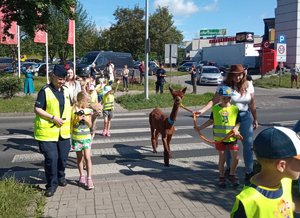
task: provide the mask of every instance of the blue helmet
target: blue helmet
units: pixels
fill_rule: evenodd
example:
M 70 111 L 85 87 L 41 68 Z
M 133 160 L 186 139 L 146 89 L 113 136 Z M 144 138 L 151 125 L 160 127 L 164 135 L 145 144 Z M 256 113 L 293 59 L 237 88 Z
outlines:
M 234 95 L 233 90 L 228 86 L 223 85 L 223 86 L 220 87 L 218 91 L 218 94 L 222 96 L 230 97 Z

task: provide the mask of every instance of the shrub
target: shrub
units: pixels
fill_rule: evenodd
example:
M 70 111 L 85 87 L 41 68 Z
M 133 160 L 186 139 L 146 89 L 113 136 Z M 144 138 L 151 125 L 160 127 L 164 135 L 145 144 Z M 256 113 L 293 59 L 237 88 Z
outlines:
M 1 95 L 5 98 L 11 98 L 17 93 L 21 91 L 21 79 L 15 76 L 10 75 L 8 76 L 4 76 L 0 77 L 0 95 Z

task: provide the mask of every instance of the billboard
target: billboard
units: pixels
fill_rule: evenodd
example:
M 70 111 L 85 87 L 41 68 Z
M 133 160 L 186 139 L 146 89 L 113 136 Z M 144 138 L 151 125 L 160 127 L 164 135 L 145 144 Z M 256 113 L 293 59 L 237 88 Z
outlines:
M 200 36 L 211 36 L 222 35 L 226 35 L 227 30 L 225 29 L 207 29 L 203 30 L 200 30 Z
M 241 43 L 248 42 L 253 43 L 254 41 L 254 32 L 238 32 L 240 33 L 236 33 L 236 43 Z

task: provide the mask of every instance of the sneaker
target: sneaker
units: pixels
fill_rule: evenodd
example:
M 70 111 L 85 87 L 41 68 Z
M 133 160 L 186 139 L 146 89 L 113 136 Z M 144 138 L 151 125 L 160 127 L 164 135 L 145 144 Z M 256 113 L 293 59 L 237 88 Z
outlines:
M 102 133 L 103 136 L 106 136 L 107 132 L 105 128 Z
M 78 182 L 79 186 L 86 186 L 86 177 L 83 175 L 81 175 Z
M 231 183 L 233 187 L 235 187 L 239 186 L 240 183 L 239 182 L 238 177 L 237 179 L 236 175 L 229 175 L 228 179 Z
M 110 137 L 111 135 L 111 134 L 108 130 L 106 133 L 106 136 Z
M 94 185 L 92 180 L 93 179 L 89 178 L 87 180 L 87 185 L 86 185 L 88 190 L 94 189 Z
M 219 177 L 218 187 L 219 186 L 221 188 L 225 188 L 226 187 L 225 178 L 226 177 Z

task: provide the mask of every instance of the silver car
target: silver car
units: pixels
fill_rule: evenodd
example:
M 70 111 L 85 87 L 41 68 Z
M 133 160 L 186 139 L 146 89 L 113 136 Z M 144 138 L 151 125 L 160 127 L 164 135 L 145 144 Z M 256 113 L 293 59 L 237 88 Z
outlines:
M 220 71 L 217 67 L 213 66 L 202 66 L 199 70 L 197 76 L 197 83 L 198 85 L 202 84 L 207 85 L 218 85 L 222 83 L 223 81 L 223 72 Z

